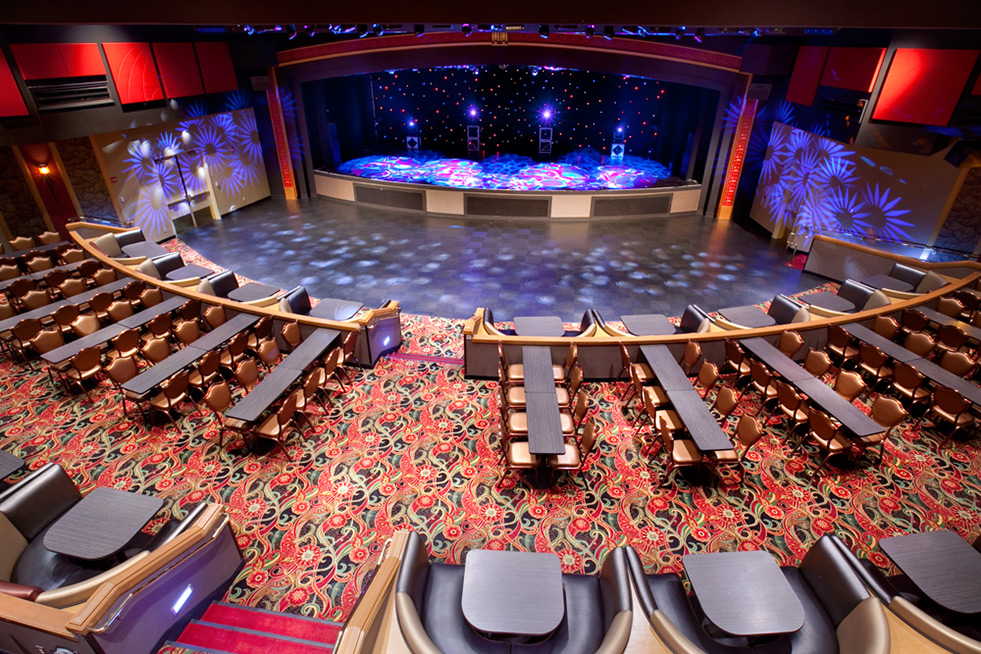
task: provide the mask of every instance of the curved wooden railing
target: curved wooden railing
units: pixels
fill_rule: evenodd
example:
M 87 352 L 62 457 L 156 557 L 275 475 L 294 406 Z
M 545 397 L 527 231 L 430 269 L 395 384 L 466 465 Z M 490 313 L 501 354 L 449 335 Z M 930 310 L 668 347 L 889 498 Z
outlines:
M 463 334 L 477 344 L 496 344 L 500 340 L 509 345 L 563 346 L 573 342 L 580 347 L 609 346 L 613 339 L 628 341 L 631 345 L 664 344 L 683 344 L 689 341 L 708 342 L 732 338 L 736 332 L 740 338 L 776 336 L 789 329 L 796 331 L 809 331 L 833 325 L 861 321 L 930 303 L 955 290 L 971 285 L 981 278 L 981 262 L 924 262 L 917 259 L 884 253 L 865 246 L 838 241 L 838 245 L 868 252 L 889 259 L 926 270 L 933 270 L 937 272 L 959 268 L 967 268 L 975 271 L 959 279 L 950 279 L 948 284 L 936 290 L 904 299 L 898 294 L 886 293 L 894 300 L 891 304 L 871 310 L 795 323 L 748 329 L 732 329 L 714 328 L 704 333 L 687 333 L 657 336 L 639 336 L 608 331 L 594 336 L 531 337 L 492 334 L 484 330 L 483 322 L 484 308 L 478 308 L 473 316 L 466 321 L 463 328 Z
M 79 234 L 78 229 L 97 230 L 100 234 L 124 232 L 128 229 L 84 222 L 76 222 L 67 225 L 69 236 L 93 258 L 120 274 L 142 281 L 147 285 L 157 287 L 164 291 L 213 305 L 219 305 L 236 311 L 258 315 L 268 315 L 276 319 L 287 321 L 295 321 L 306 326 L 332 329 L 343 331 L 358 331 L 400 310 L 397 302 L 381 309 L 369 309 L 352 321 L 334 321 L 280 311 L 277 307 L 259 307 L 199 292 L 188 287 L 158 279 L 137 271 L 133 265 L 124 264 L 106 255 L 90 242 L 93 238 L 88 238 Z M 127 260 L 137 264 L 145 259 Z

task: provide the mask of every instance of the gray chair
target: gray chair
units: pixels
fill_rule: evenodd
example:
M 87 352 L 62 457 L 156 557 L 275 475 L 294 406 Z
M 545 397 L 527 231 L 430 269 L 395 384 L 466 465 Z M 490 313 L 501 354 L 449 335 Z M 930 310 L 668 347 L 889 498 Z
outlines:
M 807 321 L 810 317 L 805 306 L 801 303 L 794 299 L 782 294 L 778 294 L 773 298 L 767 312 L 770 317 L 773 318 L 776 324 L 788 324 Z
M 909 291 L 915 291 L 920 285 L 926 277 L 928 272 L 896 262 L 888 274 L 888 276 L 907 285 Z M 902 287 L 896 290 L 904 290 Z
M 489 640 L 476 634 L 463 617 L 461 608 L 464 566 L 429 562 L 425 546 L 420 537 L 413 533 L 409 538 L 396 584 L 396 609 L 402 634 L 413 654 L 582 654 L 620 654 L 626 646 L 632 622 L 631 600 L 625 556 L 621 547 L 612 551 L 603 565 L 600 575 L 562 575 L 566 609 L 564 618 L 556 632 L 542 642 L 531 644 L 511 644 Z
M 307 290 L 302 286 L 296 286 L 280 298 L 279 305 L 280 311 L 302 315 L 309 315 L 312 309 L 311 304 Z
M 198 291 L 207 293 L 218 297 L 227 298 L 228 294 L 239 286 L 233 271 L 227 270 L 210 275 L 202 280 L 198 287 Z
M 146 239 L 144 234 L 141 229 L 135 228 L 124 232 L 116 233 L 114 237 L 120 248 L 136 243 L 145 241 Z
M 675 333 L 700 333 L 708 331 L 711 324 L 712 320 L 708 313 L 698 306 L 690 303 L 686 308 L 681 318 L 680 324 Z

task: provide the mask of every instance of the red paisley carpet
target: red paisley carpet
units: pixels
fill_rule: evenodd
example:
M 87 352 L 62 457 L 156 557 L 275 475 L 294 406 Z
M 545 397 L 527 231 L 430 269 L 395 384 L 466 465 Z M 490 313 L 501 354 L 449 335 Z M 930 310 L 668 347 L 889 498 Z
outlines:
M 815 540 L 829 531 L 889 573 L 891 564 L 876 548 L 879 538 L 911 531 L 946 527 L 973 541 L 981 524 L 981 449 L 976 441 L 954 441 L 940 448 L 941 436 L 928 421 L 907 423 L 893 432 L 880 467 L 852 452 L 813 475 L 819 452 L 784 436 L 784 423 L 774 418 L 747 458 L 745 479 L 677 475 L 662 489 L 663 454 L 640 455 L 641 440 L 650 437 L 649 427 L 634 437 L 635 405 L 622 406 L 623 383 L 586 383 L 597 421 L 599 441 L 583 472 L 560 476 L 551 489 L 536 490 L 517 475 L 503 476 L 495 424 L 497 383 L 463 378 L 461 321 L 403 314 L 405 345 L 398 355 L 381 359 L 373 369 L 358 371 L 350 391 L 333 395 L 323 412 L 313 416 L 314 429 L 265 456 L 250 456 L 230 444 L 218 448 L 218 425 L 212 416 L 187 403 L 177 424 L 155 424 L 148 428 L 121 413 L 119 396 L 105 381 L 94 388 L 92 401 L 50 382 L 44 368 L 0 358 L 0 447 L 26 459 L 33 470 L 52 460 L 63 464 L 84 493 L 100 485 L 160 496 L 166 505 L 148 531 L 203 501 L 221 502 L 227 507 L 246 564 L 224 599 L 234 604 L 341 622 L 351 610 L 384 543 L 395 530 L 410 528 L 422 533 L 432 559 L 459 564 L 468 549 L 483 548 L 555 552 L 567 572 L 594 574 L 611 548 L 629 543 L 638 551 L 648 571 L 681 571 L 681 556 L 691 552 L 749 549 L 769 550 L 782 564 L 796 564 Z M 731 432 L 739 413 L 727 423 Z M 755 411 L 752 402 L 739 410 Z

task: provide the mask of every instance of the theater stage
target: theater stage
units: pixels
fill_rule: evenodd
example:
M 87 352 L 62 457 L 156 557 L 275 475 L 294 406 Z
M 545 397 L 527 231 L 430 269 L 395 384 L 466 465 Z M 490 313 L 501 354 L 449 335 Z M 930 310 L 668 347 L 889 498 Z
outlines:
M 302 283 L 313 296 L 358 300 L 375 307 L 387 299 L 397 299 L 406 313 L 467 319 L 478 306 L 492 307 L 497 320 L 507 320 L 514 315 L 558 315 L 570 322 L 578 321 L 586 309 L 594 308 L 609 320 L 621 315 L 654 312 L 679 316 L 688 303 L 697 303 L 707 310 L 766 301 L 777 293 L 795 293 L 818 285 L 825 280 L 787 266 L 792 253 L 772 245 L 767 234 L 754 227 L 689 214 L 598 223 L 439 217 L 361 206 L 320 198 L 299 201 L 267 200 L 230 214 L 220 221 L 183 233 L 180 238 L 204 256 L 243 275 L 285 289 Z

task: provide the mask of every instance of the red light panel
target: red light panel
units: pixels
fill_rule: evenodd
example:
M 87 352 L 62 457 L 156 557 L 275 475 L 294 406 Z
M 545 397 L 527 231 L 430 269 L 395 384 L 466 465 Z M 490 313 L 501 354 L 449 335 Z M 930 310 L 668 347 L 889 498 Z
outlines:
M 203 94 L 203 88 L 193 47 L 191 43 L 153 43 L 153 50 L 163 83 L 165 93 L 168 98 L 175 98 Z
M 927 49 L 898 49 L 894 55 L 873 114 L 873 119 L 939 126 L 947 125 L 970 75 L 978 55 L 979 50 Z
M 803 105 L 809 106 L 813 104 L 816 93 L 828 53 L 829 48 L 824 46 L 800 46 L 786 97 L 788 101 Z
M 103 46 L 121 104 L 129 104 L 164 99 L 163 93 L 148 43 L 104 43 Z
M 8 117 L 13 116 L 24 116 L 29 114 L 19 88 L 11 70 L 2 52 L 0 52 L 0 116 Z
M 878 72 L 885 54 L 885 48 L 837 47 L 832 47 L 828 56 L 821 81 L 821 85 L 860 91 L 868 93 L 872 91 Z
M 238 88 L 235 72 L 227 42 L 196 42 L 195 45 L 206 92 L 211 93 L 232 91 Z

